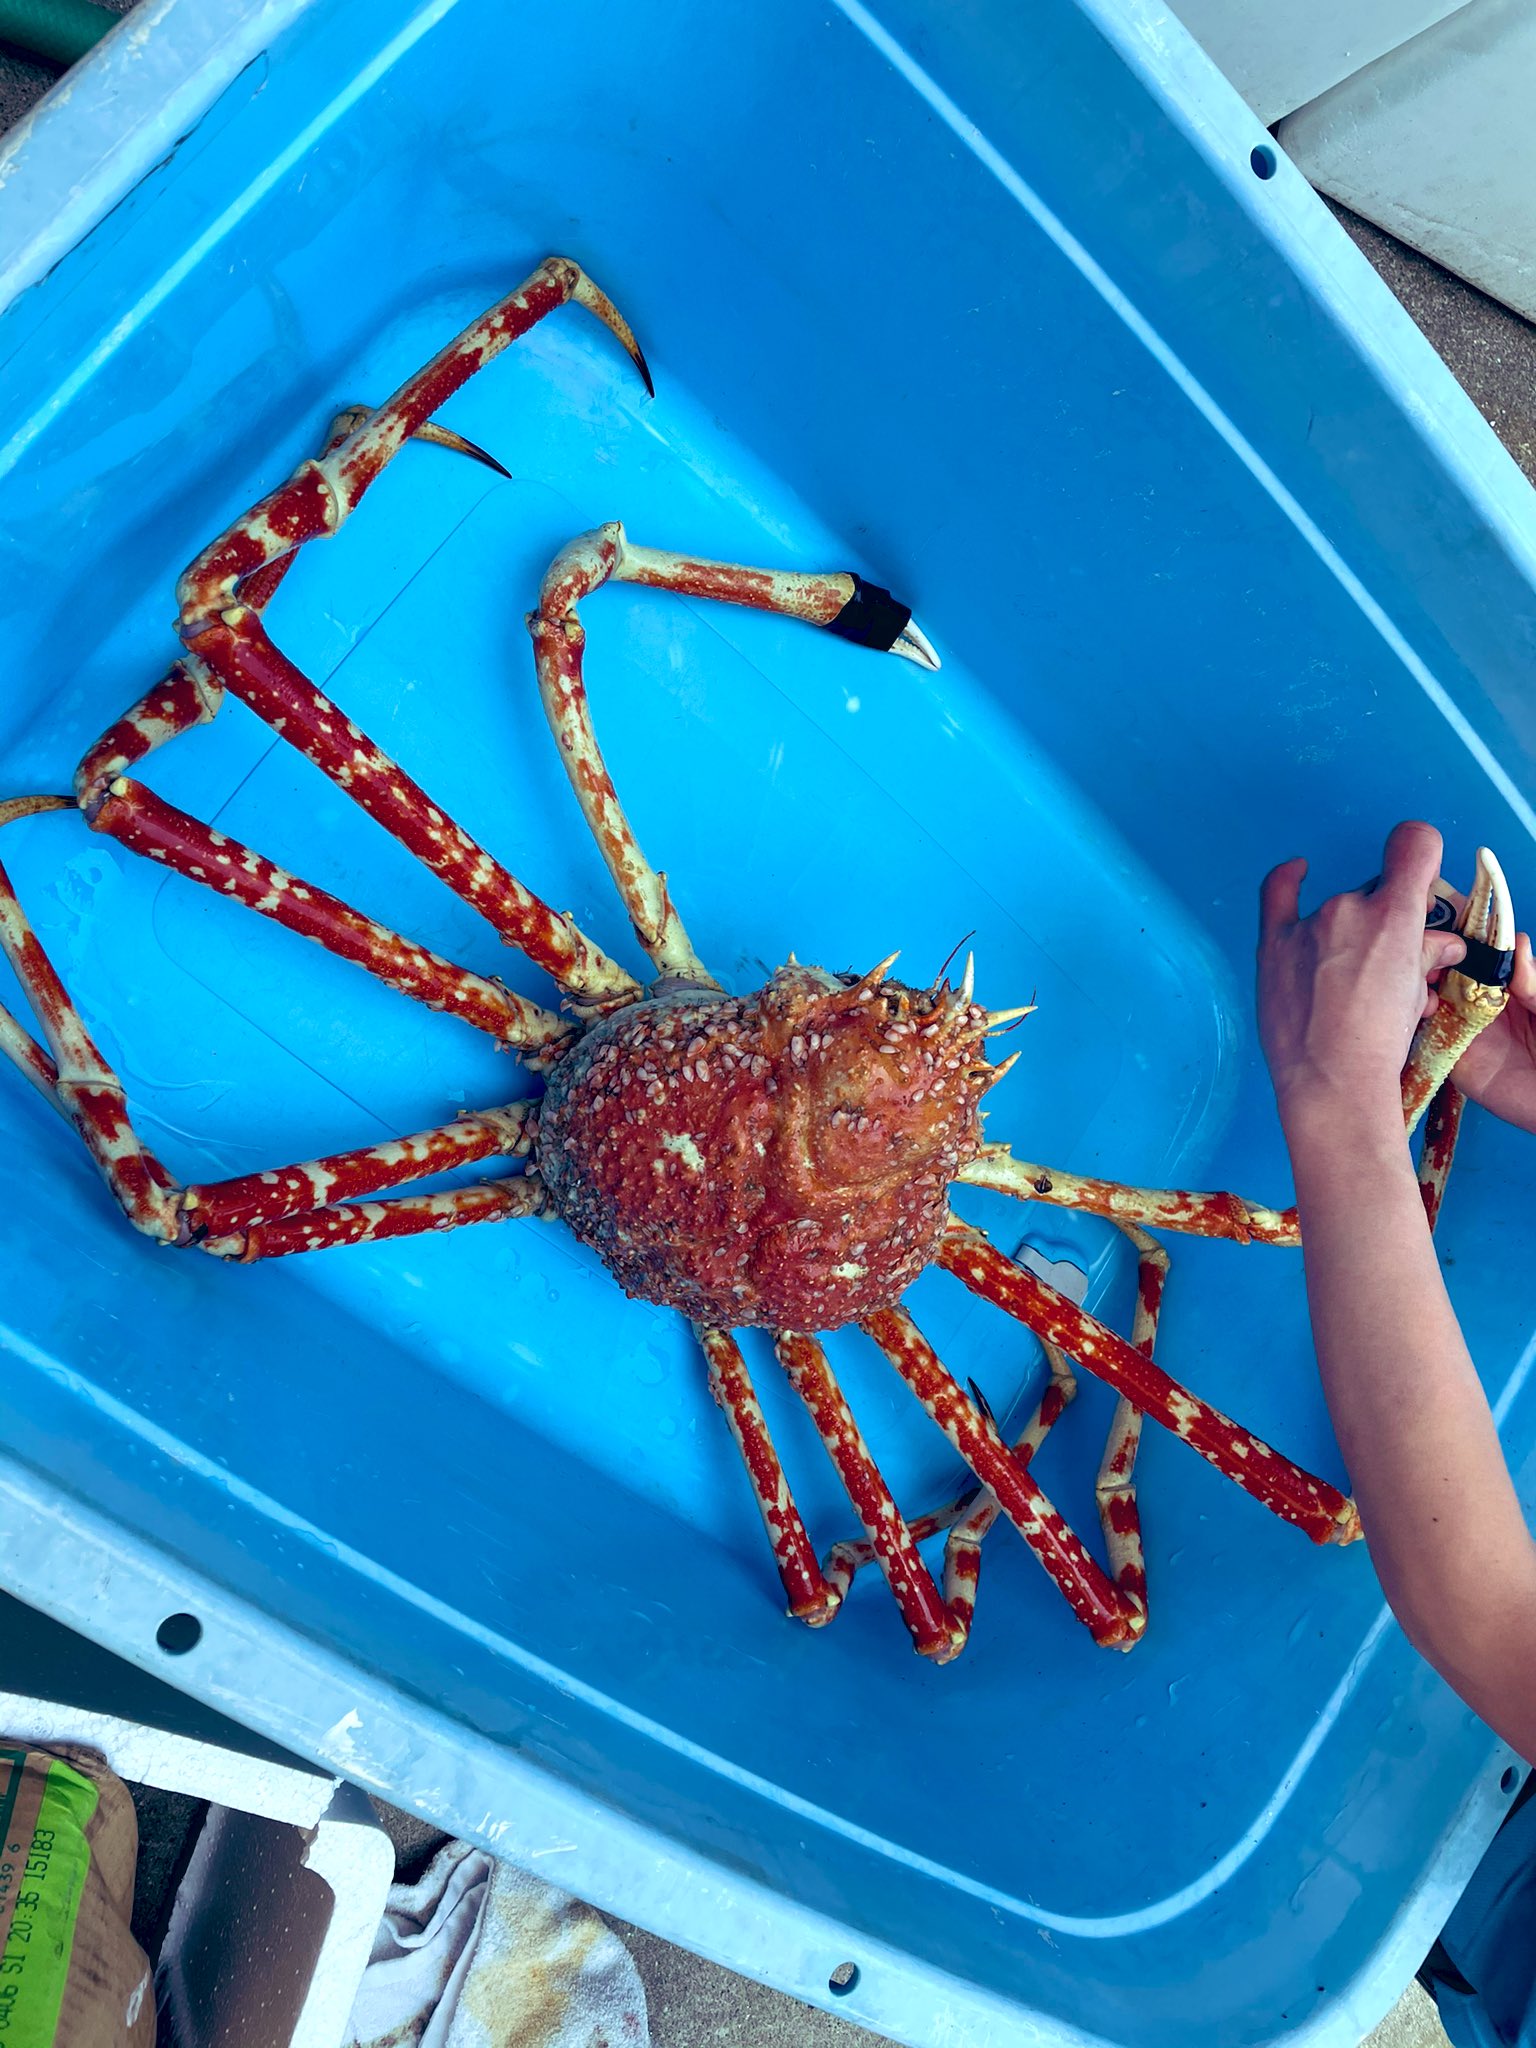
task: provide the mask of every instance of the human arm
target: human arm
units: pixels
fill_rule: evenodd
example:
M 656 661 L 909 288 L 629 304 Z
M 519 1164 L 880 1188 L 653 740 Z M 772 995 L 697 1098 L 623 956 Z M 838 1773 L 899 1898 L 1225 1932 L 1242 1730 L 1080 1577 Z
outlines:
M 1443 1285 L 1403 1129 L 1398 1080 L 1414 1027 L 1433 997 L 1426 978 L 1460 958 L 1460 940 L 1423 931 L 1426 898 L 1440 861 L 1440 835 L 1425 825 L 1403 825 L 1388 841 L 1382 880 L 1373 893 L 1337 896 L 1309 919 L 1298 916 L 1303 862 L 1287 862 L 1266 880 L 1262 899 L 1259 980 L 1260 1029 L 1295 1174 L 1314 1338 L 1326 1395 L 1382 1587 L 1411 1641 L 1488 1723 L 1527 1758 L 1536 1762 L 1536 1553 L 1504 1462 L 1492 1417 Z

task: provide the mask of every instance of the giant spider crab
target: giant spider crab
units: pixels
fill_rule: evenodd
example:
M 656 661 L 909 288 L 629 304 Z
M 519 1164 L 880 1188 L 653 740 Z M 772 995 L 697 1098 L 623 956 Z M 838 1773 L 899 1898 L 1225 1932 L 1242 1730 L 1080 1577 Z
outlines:
M 968 962 L 958 988 L 900 984 L 885 961 L 858 979 L 790 961 L 748 995 L 727 995 L 696 955 L 662 877 L 641 855 L 595 740 L 584 684 L 580 603 L 611 579 L 765 608 L 936 668 L 935 654 L 902 605 L 856 576 L 749 569 L 637 546 L 614 523 L 570 542 L 552 562 L 529 622 L 543 704 L 571 783 L 656 977 L 645 987 L 477 844 L 282 654 L 261 616 L 302 544 L 334 532 L 413 436 L 492 459 L 430 419 L 464 380 L 571 299 L 600 318 L 651 382 L 630 327 L 574 262 L 552 257 L 376 409 L 339 413 L 321 450 L 200 554 L 179 582 L 181 659 L 83 756 L 70 797 L 19 798 L 0 808 L 0 820 L 76 805 L 92 828 L 349 959 L 393 988 L 484 1031 L 546 1076 L 542 1099 L 475 1111 L 397 1141 L 213 1183 L 179 1185 L 133 1130 L 122 1086 L 98 1050 L 0 869 L 0 940 L 40 1024 L 46 1048 L 0 1009 L 0 1049 L 76 1129 L 130 1222 L 158 1241 L 242 1262 L 514 1217 L 558 1214 L 631 1294 L 678 1308 L 691 1319 L 760 1508 L 794 1617 L 826 1623 L 863 1562 L 880 1564 L 919 1653 L 943 1663 L 962 1648 L 972 1622 L 982 1539 L 1000 1515 L 1012 1523 L 1099 1643 L 1130 1648 L 1146 1627 L 1146 1585 L 1133 1473 L 1143 1415 L 1151 1415 L 1264 1505 L 1320 1542 L 1348 1542 L 1360 1532 L 1353 1503 L 1169 1377 L 1151 1357 L 1168 1257 L 1151 1228 L 1275 1245 L 1298 1243 L 1297 1217 L 1225 1194 L 1137 1189 L 1029 1164 L 982 1136 L 980 1101 L 1013 1062 L 990 1063 L 986 1037 L 1021 1013 L 977 1006 Z M 129 775 L 152 751 L 214 715 L 232 690 L 556 982 L 564 1015 L 435 955 L 171 805 Z M 1434 1102 L 1421 1173 L 1432 1221 L 1450 1162 L 1460 1102 L 1448 1077 L 1463 1048 L 1502 1005 L 1513 916 L 1496 864 L 1484 854 L 1459 920 L 1471 950 L 1414 1043 L 1402 1089 L 1410 1129 Z M 1127 1340 L 950 1212 L 955 1182 L 1106 1216 L 1136 1247 L 1140 1293 Z M 855 1323 L 874 1340 L 977 1479 L 963 1498 L 908 1524 L 890 1495 L 814 1333 Z M 1038 1335 L 1052 1367 L 1049 1387 L 1021 1437 L 1007 1444 L 979 1390 L 958 1385 L 900 1304 L 904 1289 L 934 1261 Z M 766 1326 L 866 1532 L 818 1560 L 786 1482 L 733 1327 Z M 1030 1460 L 1074 1393 L 1073 1359 L 1120 1393 L 1097 1485 L 1109 1567 L 1104 1569 L 1035 1483 Z M 455 1166 L 524 1159 L 525 1171 L 432 1193 L 387 1193 Z M 942 1588 L 919 1553 L 920 1541 L 947 1531 Z

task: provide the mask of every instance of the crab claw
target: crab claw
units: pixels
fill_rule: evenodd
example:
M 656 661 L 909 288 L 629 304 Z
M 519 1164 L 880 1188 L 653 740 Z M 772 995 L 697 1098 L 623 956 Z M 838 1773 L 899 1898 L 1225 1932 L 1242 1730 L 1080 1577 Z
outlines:
M 1510 892 L 1500 864 L 1488 848 L 1478 848 L 1474 883 L 1456 927 L 1468 944 L 1468 957 L 1456 972 L 1486 983 L 1491 973 L 1493 986 L 1504 987 L 1509 981 L 1516 938 L 1516 927 Z M 1488 951 L 1497 957 L 1490 961 L 1483 956 Z
M 1453 926 L 1466 942 L 1465 959 L 1442 975 L 1435 1012 L 1418 1026 L 1402 1078 L 1405 1119 L 1411 1132 L 1435 1093 L 1475 1038 L 1500 1015 L 1508 999 L 1508 984 L 1513 967 L 1516 927 L 1511 897 L 1500 864 L 1487 848 L 1478 848 L 1473 888 L 1461 904 Z M 1442 907 L 1460 900 L 1443 882 L 1434 889 L 1436 904 L 1427 921 L 1430 928 L 1444 928 L 1449 922 Z
M 930 671 L 939 671 L 940 659 L 924 632 L 913 622 L 911 611 L 887 590 L 850 572 L 853 593 L 836 616 L 827 622 L 827 630 L 854 643 L 880 651 L 892 652 Z

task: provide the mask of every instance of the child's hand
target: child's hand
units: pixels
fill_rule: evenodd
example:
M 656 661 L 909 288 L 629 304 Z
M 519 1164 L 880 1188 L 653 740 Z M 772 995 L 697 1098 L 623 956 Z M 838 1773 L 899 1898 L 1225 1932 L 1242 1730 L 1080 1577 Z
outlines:
M 1465 944 L 1457 934 L 1425 932 L 1425 917 L 1442 854 L 1441 834 L 1426 823 L 1398 824 L 1386 843 L 1381 878 L 1368 893 L 1352 891 L 1334 897 L 1305 919 L 1299 916 L 1299 893 L 1307 863 L 1296 858 L 1275 869 L 1262 884 L 1258 985 L 1259 1029 L 1283 1122 L 1315 1107 L 1347 1119 L 1384 1112 L 1400 1118 L 1400 1076 L 1417 1023 L 1438 1003 L 1428 978 L 1464 958 Z M 1536 1110 L 1536 1059 L 1528 1058 L 1533 1114 Z
M 1475 1039 L 1454 1070 L 1454 1079 L 1463 1092 L 1492 1113 L 1524 1129 L 1536 1131 L 1536 970 L 1529 936 L 1523 932 L 1517 937 L 1515 962 L 1509 986 L 1511 997 L 1500 1016 Z

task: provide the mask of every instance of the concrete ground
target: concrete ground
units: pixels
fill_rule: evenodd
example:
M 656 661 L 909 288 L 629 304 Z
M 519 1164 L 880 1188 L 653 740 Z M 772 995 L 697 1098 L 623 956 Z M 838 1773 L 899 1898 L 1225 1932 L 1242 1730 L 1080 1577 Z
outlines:
M 1536 484 L 1536 327 L 1344 208 L 1332 208 L 1339 219 L 1416 321 L 1532 482 Z M 614 1923 L 634 1956 L 646 1986 L 655 2048 L 881 2048 L 878 2036 L 744 1979 L 632 1927 Z M 165 1795 L 145 1797 L 140 1809 L 143 1844 L 136 1925 L 152 1941 L 165 1886 L 172 1874 L 187 1816 Z M 1362 2048 L 1449 2048 L 1430 1999 L 1415 1984 Z M 34 63 L 0 43 L 0 131 L 21 117 L 57 77 L 56 67 Z M 411 1817 L 379 1809 L 397 1844 L 402 1870 L 414 1876 L 440 1838 Z M 133 0 L 103 0 L 117 12 L 127 12 Z
M 1329 202 L 1332 211 L 1412 316 L 1530 480 L 1536 485 L 1536 326 L 1368 222 Z

